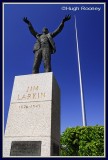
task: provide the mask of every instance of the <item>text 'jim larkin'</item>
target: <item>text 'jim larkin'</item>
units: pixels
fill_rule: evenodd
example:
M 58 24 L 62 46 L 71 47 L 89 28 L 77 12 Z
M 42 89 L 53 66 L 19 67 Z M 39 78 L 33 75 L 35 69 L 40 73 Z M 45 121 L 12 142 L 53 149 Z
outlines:
M 46 97 L 46 93 L 44 92 L 39 92 L 39 86 L 28 86 L 26 89 L 25 93 L 23 94 L 18 94 L 17 99 L 18 100 L 32 100 L 41 99 Z

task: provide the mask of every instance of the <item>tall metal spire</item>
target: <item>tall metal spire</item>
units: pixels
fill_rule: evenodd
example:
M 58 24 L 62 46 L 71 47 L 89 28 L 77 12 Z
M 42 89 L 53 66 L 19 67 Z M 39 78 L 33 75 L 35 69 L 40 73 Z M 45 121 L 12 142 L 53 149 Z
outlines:
M 77 29 L 76 22 L 76 18 L 74 15 L 75 21 L 75 25 L 76 39 L 77 51 L 78 65 L 79 74 L 80 88 L 81 102 L 82 112 L 82 116 L 83 126 L 86 126 L 87 125 L 86 116 L 85 108 L 84 97 L 83 89 L 82 78 L 81 70 L 80 59 L 79 52 L 78 39 Z

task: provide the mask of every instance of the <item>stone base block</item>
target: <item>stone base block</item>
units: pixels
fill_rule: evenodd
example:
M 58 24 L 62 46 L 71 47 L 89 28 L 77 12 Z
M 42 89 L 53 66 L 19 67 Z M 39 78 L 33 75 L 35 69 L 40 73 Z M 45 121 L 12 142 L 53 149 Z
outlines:
M 54 77 L 52 72 L 48 72 L 50 73 L 34 74 L 30 75 L 18 76 L 15 77 L 10 106 L 6 128 L 5 132 L 3 150 L 3 157 L 18 156 L 22 157 L 27 156 L 40 156 L 44 157 L 53 156 L 58 156 L 59 154 L 60 142 L 60 91 L 57 83 Z

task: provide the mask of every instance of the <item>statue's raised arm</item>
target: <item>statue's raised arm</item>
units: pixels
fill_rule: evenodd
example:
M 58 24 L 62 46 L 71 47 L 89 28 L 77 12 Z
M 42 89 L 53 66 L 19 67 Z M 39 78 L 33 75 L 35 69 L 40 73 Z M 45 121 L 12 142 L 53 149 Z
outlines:
M 27 18 L 28 17 L 24 17 L 23 20 L 28 26 L 31 34 L 36 38 L 37 33 L 38 34 L 34 29 L 31 23 Z
M 63 23 L 71 19 L 71 15 L 66 15 L 63 19 Z
M 28 17 L 24 17 L 23 20 L 23 21 L 29 25 L 30 23 L 30 21 L 26 18 Z
M 59 34 L 62 30 L 64 26 L 64 23 L 67 21 L 71 19 L 71 15 L 66 15 L 63 19 L 59 26 L 56 30 L 51 33 L 51 36 L 54 37 Z

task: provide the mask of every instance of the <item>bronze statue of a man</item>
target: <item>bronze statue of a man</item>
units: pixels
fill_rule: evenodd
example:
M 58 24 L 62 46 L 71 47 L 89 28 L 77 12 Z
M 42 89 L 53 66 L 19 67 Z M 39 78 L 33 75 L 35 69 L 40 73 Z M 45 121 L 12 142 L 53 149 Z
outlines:
M 31 23 L 27 18 L 28 17 L 24 17 L 23 20 L 24 22 L 28 24 L 28 27 L 31 33 L 37 40 L 34 46 L 33 51 L 35 55 L 35 57 L 33 67 L 32 73 L 35 74 L 35 73 L 39 73 L 39 69 L 42 59 L 43 59 L 44 64 L 44 68 L 45 72 L 51 72 L 51 54 L 55 53 L 56 49 L 55 44 L 53 38 L 61 32 L 64 26 L 64 23 L 72 18 L 70 17 L 72 16 L 68 15 L 64 17 L 61 23 L 57 29 L 53 32 L 50 33 L 48 29 L 44 27 L 42 30 L 42 33 L 40 34 L 36 31 L 34 29 Z

